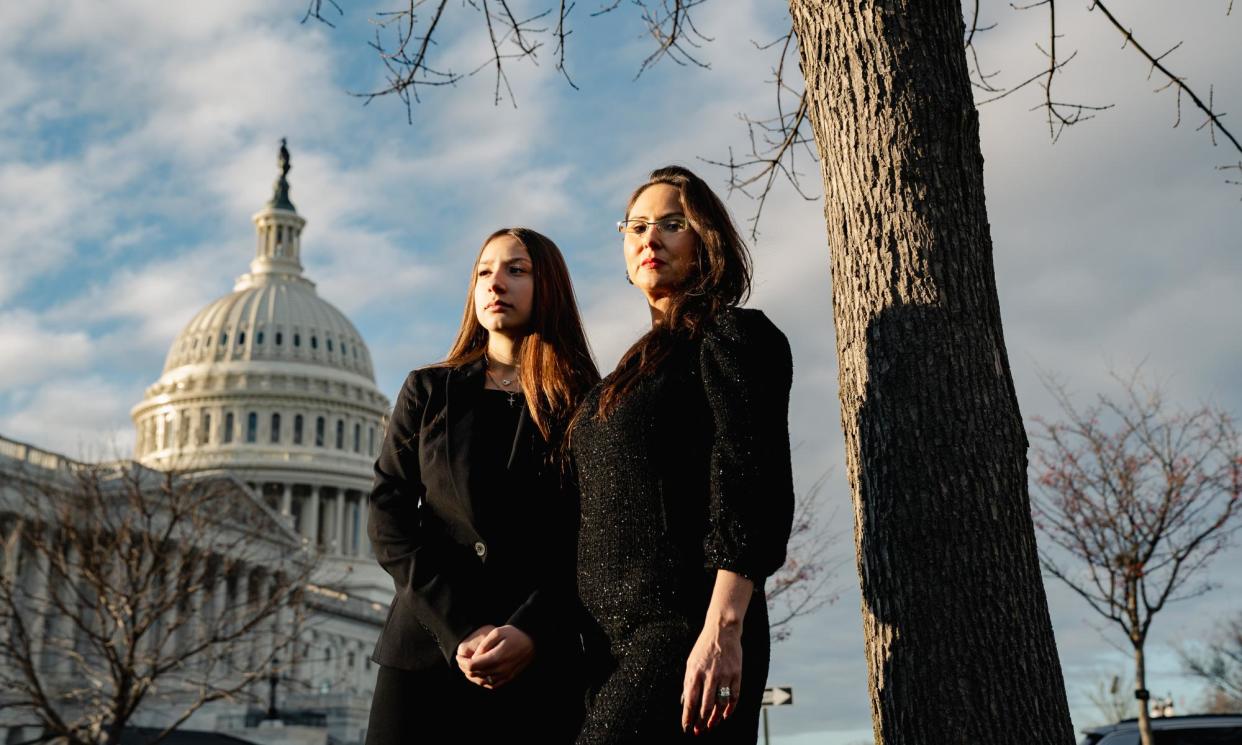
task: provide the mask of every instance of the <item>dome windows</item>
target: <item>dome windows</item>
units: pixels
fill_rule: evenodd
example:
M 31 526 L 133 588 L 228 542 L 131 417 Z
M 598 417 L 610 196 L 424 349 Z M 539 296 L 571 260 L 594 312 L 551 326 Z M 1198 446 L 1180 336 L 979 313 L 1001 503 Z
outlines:
M 300 334 L 295 332 L 293 336 L 293 343 L 294 347 L 300 347 L 301 343 L 301 339 Z
M 247 418 L 247 424 L 245 440 L 248 443 L 255 443 L 257 440 L 258 420 L 258 416 L 256 412 L 249 412 Z
M 310 340 L 311 348 L 318 350 L 318 339 L 316 335 L 312 335 Z
M 321 416 L 316 418 L 315 445 L 317 447 L 323 447 L 325 440 L 325 431 L 326 423 L 324 417 Z
M 245 331 L 243 330 L 238 332 L 237 339 L 237 345 L 242 346 L 245 342 Z
M 221 332 L 220 337 L 219 345 L 222 347 L 226 346 L 228 341 L 228 332 Z
M 270 442 L 274 444 L 280 442 L 281 416 L 278 412 L 271 415 L 270 426 Z
M 304 419 L 302 414 L 298 414 L 294 416 L 293 439 L 293 445 L 301 445 L 303 442 L 303 423 Z
M 275 343 L 277 346 L 281 346 L 283 342 L 283 334 L 281 331 L 277 331 L 275 335 Z
M 326 338 L 326 348 L 329 353 L 333 352 L 333 343 L 331 338 Z
M 361 427 L 360 423 L 355 423 L 353 437 L 353 450 L 355 453 L 359 453 L 361 449 Z
M 255 342 L 256 345 L 262 345 L 264 340 L 264 334 L 263 330 L 256 331 Z
M 200 445 L 206 445 L 211 443 L 211 416 L 210 412 L 203 412 L 201 418 L 200 423 L 201 423 L 198 440 Z
M 234 423 L 234 412 L 227 412 L 225 416 L 224 427 L 222 434 L 222 441 L 225 445 L 233 442 Z
M 344 421 L 338 419 L 336 423 L 335 442 L 336 449 L 340 450 L 344 449 Z

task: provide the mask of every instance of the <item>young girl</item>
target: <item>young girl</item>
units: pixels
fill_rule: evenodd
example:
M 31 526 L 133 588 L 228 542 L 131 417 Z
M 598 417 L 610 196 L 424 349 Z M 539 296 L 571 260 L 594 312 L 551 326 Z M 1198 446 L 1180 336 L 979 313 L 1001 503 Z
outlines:
M 560 443 L 572 411 L 599 377 L 584 335 L 564 258 L 551 240 L 527 228 L 498 229 L 485 241 L 475 264 L 459 335 L 446 361 L 410 372 L 398 396 L 378 459 L 367 530 L 379 564 L 394 578 L 396 594 L 373 657 L 380 666 L 367 736 L 367 745 L 514 740 L 537 734 L 539 742 L 572 742 L 580 724 L 581 666 L 573 574 L 577 504 L 563 482 Z

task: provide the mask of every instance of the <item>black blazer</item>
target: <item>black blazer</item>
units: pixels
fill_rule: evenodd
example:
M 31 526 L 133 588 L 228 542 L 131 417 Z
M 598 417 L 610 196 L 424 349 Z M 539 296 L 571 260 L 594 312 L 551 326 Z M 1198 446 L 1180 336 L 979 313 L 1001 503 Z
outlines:
M 481 361 L 458 368 L 430 367 L 410 372 L 398 396 L 376 464 L 368 518 L 368 534 L 378 562 L 393 577 L 396 595 L 371 659 L 381 665 L 408 670 L 424 670 L 446 662 L 454 668 L 456 646 L 479 626 L 512 624 L 527 632 L 535 642 L 537 659 L 559 658 L 576 647 L 574 576 L 577 509 L 575 494 L 562 486 L 559 469 L 546 463 L 544 442 L 524 408 L 508 458 L 508 469 L 534 469 L 534 490 L 521 496 L 523 520 L 485 528 L 478 514 L 482 499 L 471 490 L 471 442 L 475 407 L 484 385 L 485 368 Z

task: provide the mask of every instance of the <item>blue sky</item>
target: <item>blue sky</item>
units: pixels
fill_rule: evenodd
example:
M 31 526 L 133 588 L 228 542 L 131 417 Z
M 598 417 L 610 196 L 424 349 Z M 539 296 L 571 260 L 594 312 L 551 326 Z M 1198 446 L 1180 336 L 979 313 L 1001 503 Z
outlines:
M 722 189 L 727 175 L 697 158 L 723 158 L 746 137 L 737 113 L 766 111 L 772 55 L 753 46 L 781 35 L 789 21 L 781 4 L 754 0 L 714 0 L 698 13 L 709 70 L 664 63 L 633 80 L 651 45 L 628 4 L 607 17 L 590 18 L 591 2 L 575 10 L 568 62 L 580 90 L 572 90 L 553 69 L 550 44 L 538 64 L 509 67 L 517 105 L 494 105 L 487 72 L 426 95 L 410 126 L 396 100 L 362 103 L 347 93 L 379 85 L 382 69 L 368 47 L 370 10 L 351 6 L 334 28 L 300 21 L 302 4 L 237 0 L 190 3 L 57 1 L 0 5 L 0 398 L 0 434 L 76 455 L 128 452 L 133 440 L 127 411 L 158 376 L 170 341 L 199 307 L 228 291 L 253 254 L 251 216 L 270 195 L 279 137 L 290 138 L 292 198 L 306 219 L 303 260 L 322 294 L 351 317 L 370 345 L 380 387 L 392 396 L 407 370 L 444 354 L 459 316 L 470 263 L 483 237 L 502 224 L 526 224 L 550 234 L 566 251 L 600 366 L 608 370 L 647 319 L 640 296 L 626 284 L 614 223 L 630 190 L 651 168 L 671 161 L 690 165 Z M 1064 100 L 1118 104 L 1050 144 L 1034 88 L 981 109 L 989 210 L 1006 338 L 1025 417 L 1056 414 L 1035 375 L 1040 368 L 1059 374 L 1084 398 L 1109 388 L 1108 370 L 1143 363 L 1187 406 L 1209 399 L 1242 413 L 1242 349 L 1236 328 L 1242 313 L 1242 188 L 1227 186 L 1215 167 L 1238 159 L 1194 130 L 1200 119 L 1185 106 L 1179 128 L 1172 93 L 1154 94 L 1143 63 L 1098 14 L 1070 6 L 1061 11 L 1062 47 L 1080 51 L 1060 83 Z M 796 366 L 792 425 L 796 474 L 803 487 L 835 468 L 822 497 L 847 531 L 850 512 L 843 470 L 823 207 L 780 187 L 769 202 L 756 252 L 756 289 L 750 305 L 762 308 L 790 335 Z M 771 683 L 794 685 L 797 704 L 771 713 L 776 743 L 851 745 L 871 741 L 858 601 L 848 532 L 837 549 L 846 562 L 837 602 L 798 623 L 793 638 L 775 649 Z M 1229 110 L 1242 108 L 1242 77 L 1236 60 L 1240 15 L 1225 16 L 1225 3 L 1167 4 L 1144 0 L 1125 4 L 1126 19 L 1154 50 L 1186 42 L 1167 62 Z M 1205 635 L 1223 614 L 1241 609 L 1236 549 L 1216 563 L 1217 591 L 1156 618 L 1152 690 L 1193 701 L 1198 689 L 1180 676 L 1168 644 Z M 1076 725 L 1096 716 L 1084 694 L 1098 678 L 1128 669 L 1080 602 L 1051 582 L 1049 594 Z M 1045 17 L 998 5 L 979 47 L 986 67 L 1012 82 L 1038 69 Z M 450 67 L 468 71 L 485 59 L 485 39 L 464 21 L 448 25 L 441 47 Z M 729 205 L 742 218 L 754 205 L 735 194 Z M 817 194 L 817 165 L 806 163 L 808 185 Z

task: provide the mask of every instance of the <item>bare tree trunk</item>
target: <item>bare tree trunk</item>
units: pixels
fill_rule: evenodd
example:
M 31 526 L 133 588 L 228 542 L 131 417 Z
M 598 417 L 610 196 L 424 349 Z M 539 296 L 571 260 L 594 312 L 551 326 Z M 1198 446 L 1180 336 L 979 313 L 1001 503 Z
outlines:
M 1136 642 L 1134 648 L 1136 671 L 1135 678 L 1136 696 L 1138 700 L 1138 720 L 1141 745 L 1153 745 L 1154 739 L 1151 727 L 1150 717 L 1149 696 L 1146 683 L 1144 647 L 1143 642 Z
M 978 122 L 967 75 L 960 4 L 955 0 L 790 0 L 815 136 L 820 151 L 830 243 L 842 417 L 855 510 L 856 545 L 875 737 L 878 745 L 1004 742 L 1073 743 L 1068 707 L 1038 561 L 1026 482 L 1027 443 L 1004 347 L 984 197 Z

